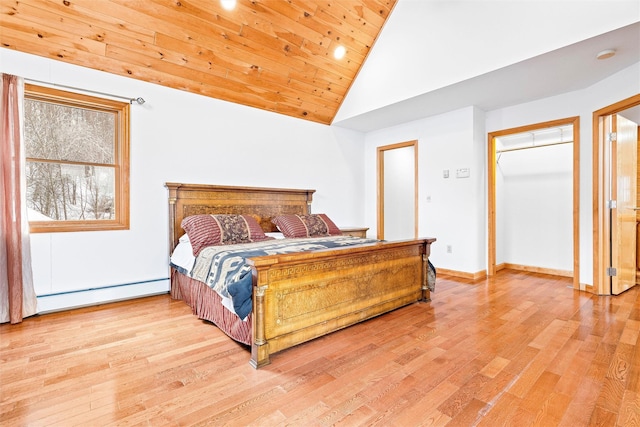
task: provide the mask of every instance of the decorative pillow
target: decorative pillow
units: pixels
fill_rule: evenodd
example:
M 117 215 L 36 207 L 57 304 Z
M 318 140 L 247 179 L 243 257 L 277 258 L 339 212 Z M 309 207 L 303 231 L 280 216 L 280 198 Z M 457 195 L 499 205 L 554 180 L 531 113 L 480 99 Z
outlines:
M 264 234 L 264 232 L 256 220 L 251 215 L 221 215 L 223 214 L 209 215 L 202 214 L 200 215 L 194 215 L 184 218 L 181 225 L 187 234 L 192 246 L 194 256 L 197 256 L 201 250 L 208 246 L 253 242 L 272 239 Z
M 294 215 L 296 214 L 284 214 L 273 217 L 272 221 L 284 235 L 287 238 L 312 237 L 332 235 L 341 235 L 342 233 L 336 225 L 330 220 L 326 214 Z
M 197 256 L 204 247 L 222 243 L 221 233 L 218 225 L 212 215 L 192 215 L 183 219 L 181 226 L 185 231 L 189 237 L 193 250 L 193 255 Z

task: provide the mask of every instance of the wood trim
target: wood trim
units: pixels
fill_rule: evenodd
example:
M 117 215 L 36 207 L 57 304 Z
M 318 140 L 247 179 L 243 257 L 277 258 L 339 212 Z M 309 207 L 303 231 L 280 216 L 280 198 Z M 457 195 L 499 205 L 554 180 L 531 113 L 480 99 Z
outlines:
M 565 277 L 573 277 L 573 272 L 566 270 L 552 269 L 539 267 L 529 266 L 518 264 L 506 263 L 502 263 L 496 266 L 496 272 L 506 269 L 508 269 L 520 271 L 533 272 L 542 274 L 546 274 Z M 580 284 L 580 289 L 584 289 L 585 284 Z
M 487 277 L 487 270 L 482 270 L 475 273 L 472 273 L 454 270 L 445 269 L 441 268 L 437 268 L 438 276 L 439 274 L 455 277 L 471 280 L 476 280 L 483 279 Z
M 609 225 L 605 218 L 605 197 L 608 187 L 605 180 L 608 170 L 605 166 L 604 137 L 604 131 L 603 122 L 605 117 L 625 110 L 640 105 L 640 93 L 593 112 L 592 119 L 592 179 L 593 241 L 593 292 L 600 295 L 611 295 L 606 274 L 607 260 L 609 259 L 610 249 L 605 243 L 610 235 Z
M 517 264 L 506 263 L 502 264 L 502 269 L 509 269 L 513 270 L 531 272 L 550 275 L 566 277 L 572 277 L 574 276 L 572 271 L 566 270 L 554 269 L 532 266 Z
M 637 161 L 639 166 L 640 166 L 640 125 L 639 124 L 637 131 L 637 142 L 638 140 L 637 149 Z M 636 185 L 637 193 L 636 198 L 637 196 L 637 202 L 640 203 L 640 167 L 639 168 L 638 166 L 637 180 Z M 637 211 L 637 215 L 636 216 L 638 223 L 640 223 L 640 211 Z M 638 259 L 640 264 L 640 256 L 637 256 Z M 640 250 L 638 253 L 640 254 Z
M 493 133 L 488 133 L 488 156 L 487 154 L 488 163 L 487 168 L 488 180 L 488 275 L 491 276 L 495 275 L 498 270 L 496 268 L 496 188 L 496 161 L 495 138 L 498 136 Z
M 377 147 L 377 236 L 378 239 L 384 239 L 384 152 L 390 150 L 408 147 L 414 147 L 414 234 L 413 238 L 417 238 L 419 233 L 419 203 L 418 155 L 418 140 L 410 141 Z
M 114 143 L 114 162 L 110 165 L 114 170 L 115 188 L 114 201 L 116 213 L 116 218 L 112 220 L 42 221 L 29 221 L 30 232 L 35 233 L 93 231 L 129 230 L 130 226 L 130 103 L 51 88 L 27 83 L 24 87 L 25 98 L 79 108 L 114 114 L 115 118 L 116 137 Z
M 496 196 L 495 190 L 496 182 L 496 167 L 495 138 L 497 137 L 556 126 L 573 125 L 573 189 L 572 193 L 573 201 L 573 274 L 573 288 L 580 290 L 581 286 L 579 280 L 579 223 L 580 187 L 579 183 L 580 173 L 580 116 L 571 117 L 507 129 L 488 133 L 488 163 L 487 167 L 488 175 L 488 232 L 489 236 L 488 243 L 488 271 L 489 277 L 497 273 L 496 264 Z
M 570 272 L 573 277 L 572 287 L 576 290 L 581 290 L 580 279 L 580 144 L 580 116 L 574 118 L 573 123 L 573 172 L 573 259 L 573 271 Z
M 414 238 L 418 238 L 419 234 L 419 190 L 418 167 L 419 163 L 418 161 L 419 157 L 418 146 L 418 142 L 416 139 L 414 142 L 414 206 Z
M 640 271 L 640 255 L 639 257 L 640 251 L 640 221 L 637 221 L 636 226 L 636 266 L 638 270 L 639 273 Z
M 376 233 L 378 239 L 384 239 L 384 184 L 384 164 L 383 147 L 377 147 L 377 213 L 376 225 L 377 229 Z

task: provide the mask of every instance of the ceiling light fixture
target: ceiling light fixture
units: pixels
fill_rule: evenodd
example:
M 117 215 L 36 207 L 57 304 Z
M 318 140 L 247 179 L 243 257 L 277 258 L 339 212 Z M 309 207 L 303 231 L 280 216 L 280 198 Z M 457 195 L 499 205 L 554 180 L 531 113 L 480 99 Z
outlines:
M 346 50 L 344 46 L 340 45 L 336 47 L 336 48 L 334 51 L 334 58 L 338 60 L 342 59 L 345 55 L 346 54 Z
M 220 3 L 222 7 L 226 10 L 230 11 L 234 9 L 236 6 L 236 0 L 220 0 Z
M 600 52 L 596 55 L 596 58 L 599 60 L 607 59 L 613 57 L 616 53 L 615 49 L 607 49 Z

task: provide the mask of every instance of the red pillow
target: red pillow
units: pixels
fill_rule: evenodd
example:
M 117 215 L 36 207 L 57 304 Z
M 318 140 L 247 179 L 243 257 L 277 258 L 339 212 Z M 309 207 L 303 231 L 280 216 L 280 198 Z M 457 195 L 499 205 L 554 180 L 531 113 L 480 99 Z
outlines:
M 293 214 L 284 214 L 275 217 L 271 220 L 283 234 L 287 238 L 313 237 L 333 235 L 341 235 L 342 233 L 332 220 L 330 220 L 326 214 L 297 215 Z
M 186 231 L 192 246 L 194 256 L 197 256 L 201 250 L 208 246 L 233 244 L 240 243 L 246 243 L 273 239 L 264 234 L 264 232 L 256 220 L 251 215 L 203 215 L 194 215 L 184 218 L 181 224 L 182 228 Z

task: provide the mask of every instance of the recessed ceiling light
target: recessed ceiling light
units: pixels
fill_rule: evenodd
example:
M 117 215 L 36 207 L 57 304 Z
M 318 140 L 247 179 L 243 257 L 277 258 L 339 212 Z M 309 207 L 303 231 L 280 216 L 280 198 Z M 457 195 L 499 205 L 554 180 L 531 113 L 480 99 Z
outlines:
M 233 10 L 236 6 L 236 0 L 220 0 L 221 6 L 226 10 Z
M 599 60 L 607 59 L 613 57 L 616 53 L 615 49 L 607 49 L 600 52 L 596 55 L 596 58 Z
M 338 60 L 342 59 L 345 55 L 346 54 L 346 50 L 344 46 L 340 45 L 336 47 L 336 48 L 334 51 L 334 58 Z

